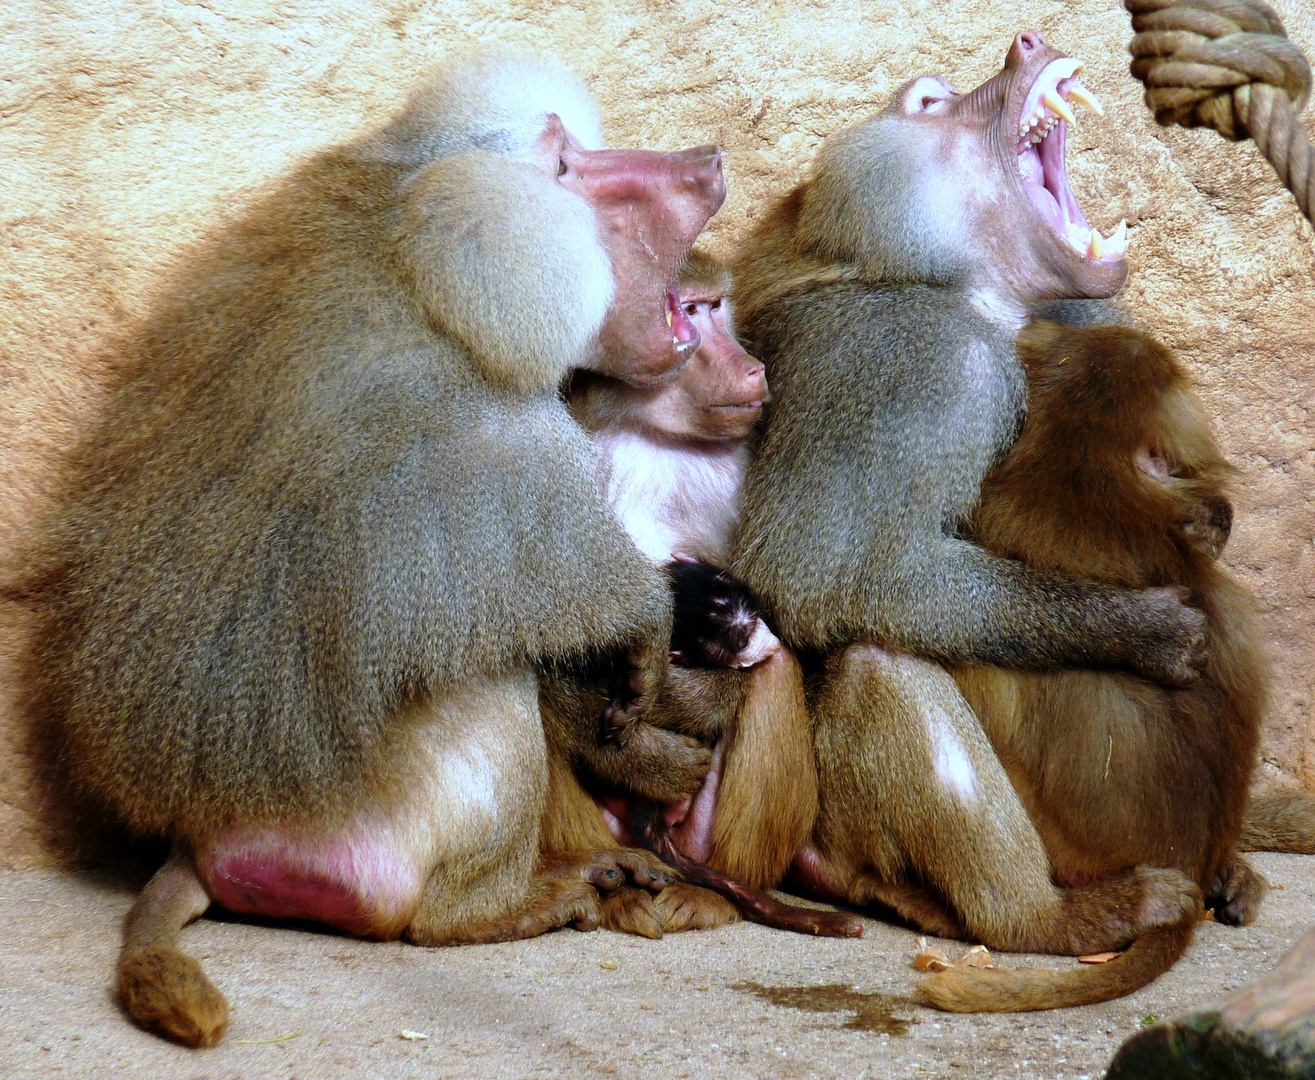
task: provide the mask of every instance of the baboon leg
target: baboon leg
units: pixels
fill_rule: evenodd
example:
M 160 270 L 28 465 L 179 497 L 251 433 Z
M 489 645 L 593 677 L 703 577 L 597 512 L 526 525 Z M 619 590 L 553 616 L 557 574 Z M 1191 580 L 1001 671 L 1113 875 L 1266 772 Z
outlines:
M 945 938 L 964 940 L 970 937 L 960 921 L 945 903 L 920 886 L 905 882 L 886 882 L 867 875 L 860 875 L 849 891 L 849 901 L 858 907 L 876 903 L 889 908 L 901 918 L 923 932 Z
M 995 949 L 1078 954 L 1120 947 L 1152 928 L 1177 924 L 1199 900 L 1199 890 L 1177 871 L 1138 869 L 1092 886 L 1061 890 L 1052 885 L 1049 859 L 1041 840 L 977 720 L 947 671 L 932 662 L 872 645 L 854 645 L 831 659 L 815 710 L 815 731 L 821 796 L 815 843 L 824 862 L 890 882 L 919 881 L 944 899 L 969 936 Z
M 713 833 L 713 849 L 708 865 L 757 889 L 776 888 L 797 853 L 807 841 L 817 815 L 818 781 L 814 758 L 812 724 L 806 705 L 799 662 L 784 646 L 775 654 L 746 673 L 743 699 L 734 724 L 731 743 L 721 779 Z
M 674 880 L 659 859 L 647 852 L 617 847 L 608 837 L 605 848 L 540 856 L 540 831 L 549 785 L 548 759 L 539 712 L 537 677 L 527 670 L 446 698 L 442 710 L 440 730 L 461 733 L 460 748 L 468 762 L 477 747 L 481 775 L 473 777 L 469 768 L 456 777 L 441 775 L 431 797 L 430 823 L 435 836 L 434 860 L 417 909 L 404 933 L 415 944 L 430 945 L 504 941 L 530 937 L 569 924 L 592 930 L 599 922 L 599 889 L 611 891 L 631 880 L 640 887 L 661 889 Z
M 117 968 L 117 991 L 128 1013 L 138 1024 L 192 1047 L 209 1047 L 218 1041 L 226 1028 L 230 1010 L 226 1000 L 204 973 L 197 961 L 177 948 L 181 929 L 206 911 L 211 902 L 196 873 L 191 853 L 184 846 L 176 844 L 165 863 L 142 891 L 126 919 L 123 944 Z
M 617 858 L 621 851 L 567 854 L 539 859 L 540 826 L 548 790 L 547 754 L 539 715 L 537 678 L 527 670 L 444 700 L 436 727 L 460 734 L 460 742 L 469 760 L 471 747 L 478 747 L 480 771 L 464 770 L 458 781 L 436 755 L 437 778 L 431 797 L 430 821 L 435 837 L 431 869 L 404 936 L 414 944 L 431 945 L 503 941 L 530 937 L 572 923 L 584 930 L 596 927 L 599 916 L 597 885 L 618 887 L 626 878 Z

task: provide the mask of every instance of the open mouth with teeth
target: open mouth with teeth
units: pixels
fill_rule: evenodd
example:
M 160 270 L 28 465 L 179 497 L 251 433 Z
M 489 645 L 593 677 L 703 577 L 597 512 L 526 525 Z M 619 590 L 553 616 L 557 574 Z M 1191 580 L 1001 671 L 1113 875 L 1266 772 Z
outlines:
M 1079 254 L 1087 259 L 1112 262 L 1123 259 L 1127 245 L 1126 219 L 1107 238 L 1089 224 L 1068 183 L 1065 158 L 1067 126 L 1076 119 L 1070 104 L 1078 104 L 1103 116 L 1103 110 L 1095 96 L 1076 78 L 1082 67 L 1081 61 L 1066 57 L 1051 62 L 1043 69 L 1025 98 L 1017 129 L 1018 168 L 1023 187 L 1040 216 Z

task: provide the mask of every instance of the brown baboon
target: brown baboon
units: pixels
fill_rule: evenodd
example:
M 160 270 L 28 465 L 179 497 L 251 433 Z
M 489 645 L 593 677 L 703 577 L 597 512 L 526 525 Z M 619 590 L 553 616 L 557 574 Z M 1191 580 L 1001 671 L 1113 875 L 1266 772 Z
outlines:
M 41 611 L 29 668 L 37 716 L 59 731 L 71 784 L 141 834 L 171 839 L 174 852 L 128 918 L 118 988 L 135 1019 L 194 1046 L 220 1038 L 228 1007 L 195 962 L 177 949 L 178 929 L 215 902 L 235 912 L 312 919 L 354 934 L 432 944 L 512 939 L 597 919 L 597 886 L 660 887 L 670 880 L 650 854 L 608 849 L 540 862 L 537 839 L 549 775 L 537 692 L 537 666 L 616 649 L 648 656 L 634 704 L 644 708 L 667 673 L 668 582 L 619 527 L 596 487 L 593 447 L 558 395 L 569 369 L 584 367 L 644 386 L 662 382 L 698 345 L 698 333 L 676 301 L 676 269 L 726 192 L 717 148 L 667 154 L 602 149 L 595 107 L 578 81 L 557 64 L 491 51 L 452 59 L 382 130 L 314 157 L 203 251 L 123 360 L 127 373 L 100 421 L 70 458 L 58 508 L 40 528 L 28 557 L 28 589 Z M 678 800 L 698 787 L 711 755 L 694 740 L 642 725 L 626 753 L 654 755 L 627 773 L 646 797 Z
M 929 76 L 909 82 L 878 116 L 828 138 L 807 178 L 770 210 L 753 235 L 737 273 L 736 296 L 747 346 L 765 361 L 774 396 L 747 479 L 732 569 L 762 597 L 768 621 L 787 646 L 806 658 L 821 796 L 813 840 L 795 863 L 799 878 L 822 893 L 858 903 L 881 901 L 931 931 L 969 936 L 997 949 L 1080 954 L 1117 948 L 1157 928 L 1177 926 L 1201 904 L 1198 886 L 1176 869 L 1139 866 L 1096 882 L 1055 886 L 1044 844 L 979 723 L 944 665 L 973 663 L 1040 671 L 1076 667 L 1129 669 L 1170 687 L 1195 681 L 1207 623 L 1180 586 L 1126 588 L 1048 574 L 993 554 L 962 536 L 987 471 L 1015 440 L 1026 397 L 1015 340 L 1031 308 L 1048 300 L 1112 296 L 1126 279 L 1122 229 L 1107 240 L 1089 226 L 1067 182 L 1063 152 L 1072 104 L 1094 101 L 1077 79 L 1080 63 L 1057 52 L 1033 31 L 1016 36 L 999 74 L 967 94 Z
M 1228 484 L 1231 472 L 1211 437 L 1207 418 L 1170 352 L 1144 333 L 1119 326 L 1078 328 L 1037 321 L 1020 336 L 1019 351 L 1028 379 L 1028 414 L 1019 442 L 987 476 L 970 528 L 975 539 L 996 555 L 1018 559 L 1039 572 L 1132 588 L 1184 585 L 1208 616 L 1210 633 L 1200 679 L 1187 688 L 1167 688 L 1126 673 L 1113 671 L 1028 672 L 968 664 L 950 670 L 990 738 L 1050 855 L 1054 876 L 1061 882 L 1095 881 L 1139 864 L 1175 868 L 1197 883 L 1221 922 L 1251 922 L 1265 891 L 1263 882 L 1236 853 L 1265 701 L 1266 665 L 1252 627 L 1247 596 L 1215 562 L 1232 528 Z M 1089 999 L 1091 982 L 1105 983 L 1111 996 L 1138 988 L 1170 966 L 1190 943 L 1197 913 L 1190 911 L 1179 925 L 1147 934 L 1124 956 L 1089 973 L 998 970 L 976 975 L 957 968 L 928 979 L 922 991 L 935 1005 L 963 1010 L 1039 1008 Z

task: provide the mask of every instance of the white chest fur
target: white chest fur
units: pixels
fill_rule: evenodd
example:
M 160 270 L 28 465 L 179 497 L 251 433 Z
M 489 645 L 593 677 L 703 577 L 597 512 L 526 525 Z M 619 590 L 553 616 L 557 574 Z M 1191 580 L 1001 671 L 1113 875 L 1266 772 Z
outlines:
M 609 431 L 598 436 L 604 459 L 603 492 L 615 514 L 642 551 L 657 562 L 665 563 L 678 553 L 724 566 L 729 556 L 729 545 L 738 518 L 740 491 L 747 460 L 747 449 L 743 444 L 689 443 L 669 441 L 635 431 Z

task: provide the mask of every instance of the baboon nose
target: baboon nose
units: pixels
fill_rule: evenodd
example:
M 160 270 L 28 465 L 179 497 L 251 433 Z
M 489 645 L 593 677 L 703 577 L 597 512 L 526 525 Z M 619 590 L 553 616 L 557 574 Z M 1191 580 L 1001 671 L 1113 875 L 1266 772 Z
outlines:
M 690 188 L 719 207 L 726 194 L 726 186 L 722 162 L 722 152 L 719 146 L 712 145 L 689 149 L 672 156 L 679 159 Z
M 1028 30 L 1019 33 L 1015 38 L 1004 61 L 1006 67 L 1015 67 L 1022 64 L 1038 49 L 1048 45 L 1045 39 L 1038 31 Z

